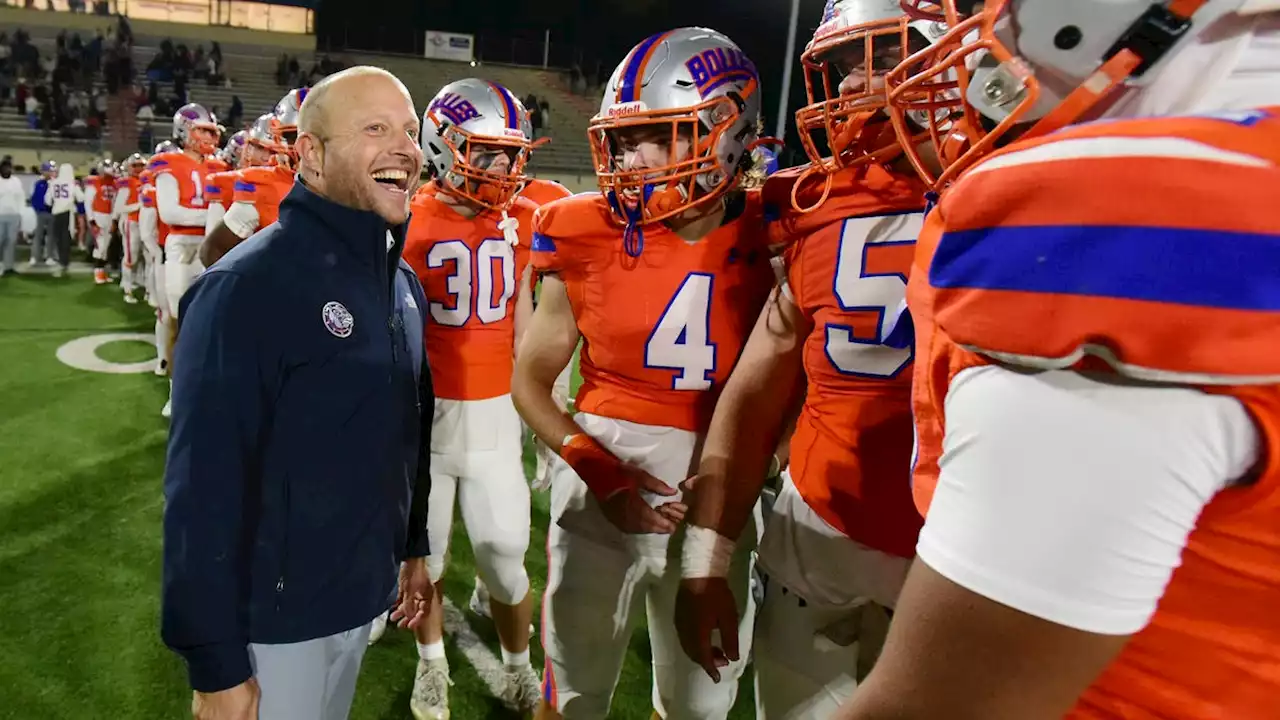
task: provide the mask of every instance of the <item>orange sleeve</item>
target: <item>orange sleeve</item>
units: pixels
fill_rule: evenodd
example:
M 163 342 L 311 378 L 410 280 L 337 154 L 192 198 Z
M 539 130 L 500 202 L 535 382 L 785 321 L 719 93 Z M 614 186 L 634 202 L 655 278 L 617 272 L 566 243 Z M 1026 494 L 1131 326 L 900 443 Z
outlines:
M 538 210 L 534 217 L 534 225 L 530 248 L 531 254 L 530 260 L 533 264 L 535 273 L 542 274 L 550 273 L 557 274 L 566 270 L 566 266 L 560 246 L 568 242 L 562 237 L 558 243 L 556 238 L 551 234 L 555 229 L 554 214 L 543 212 L 551 207 L 545 206 Z
M 233 186 L 233 202 L 246 202 L 257 205 L 261 199 L 264 189 L 267 184 L 259 174 L 246 171 L 238 176 Z

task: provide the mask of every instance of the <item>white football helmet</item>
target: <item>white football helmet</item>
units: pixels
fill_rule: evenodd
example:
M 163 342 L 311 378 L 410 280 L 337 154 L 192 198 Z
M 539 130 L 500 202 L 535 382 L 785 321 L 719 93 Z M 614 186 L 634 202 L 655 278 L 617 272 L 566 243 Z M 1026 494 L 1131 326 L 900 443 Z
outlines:
M 172 141 L 166 140 L 159 143 L 155 146 L 153 155 L 159 155 L 161 154 L 180 151 L 182 149 Z
M 203 155 L 210 155 L 217 151 L 217 143 L 223 130 L 212 113 L 203 106 L 196 103 L 189 103 L 179 108 L 173 117 L 173 139 L 184 149 L 193 151 Z
M 801 56 L 808 102 L 795 113 L 798 134 L 813 167 L 825 174 L 862 164 L 886 161 L 902 151 L 890 120 L 884 76 L 907 59 L 911 54 L 930 46 L 932 37 L 941 36 L 942 26 L 933 20 L 911 20 L 898 0 L 827 0 L 822 21 Z
M 232 169 L 237 169 L 242 165 L 244 148 L 247 141 L 247 131 L 241 130 L 229 136 L 222 150 L 218 153 L 218 157 Z
M 430 102 L 423 116 L 421 138 L 425 165 L 444 191 L 490 209 L 503 210 L 508 208 L 526 179 L 524 171 L 532 145 L 527 112 L 521 103 L 510 91 L 498 84 L 474 78 L 457 81 L 444 86 Z M 506 172 L 489 170 L 498 153 L 506 154 L 510 163 Z
M 271 119 L 269 130 L 278 148 L 277 152 L 288 153 L 292 159 L 298 131 L 298 123 L 301 107 L 308 93 L 308 88 L 303 87 L 290 90 L 275 106 L 273 110 L 269 115 Z
M 135 152 L 130 155 L 121 163 L 121 167 L 125 175 L 136 177 L 140 176 L 142 172 L 147 166 L 147 159 L 140 153 Z
M 925 179 L 940 188 L 994 149 L 1016 137 L 1038 137 L 1091 116 L 1106 101 L 1125 89 L 1147 85 L 1170 56 L 1224 15 L 1277 12 L 1277 3 L 1271 0 L 1021 0 L 901 0 L 909 13 L 922 18 L 943 18 L 948 30 L 934 45 L 889 73 L 890 101 L 896 112 L 929 111 L 935 120 L 943 115 L 936 110 L 946 105 L 968 136 L 967 142 L 957 146 L 954 135 L 932 127 L 929 131 L 944 170 L 935 178 Z M 939 82 L 958 85 L 960 92 L 940 103 Z
M 760 81 L 755 65 L 732 40 L 715 30 L 688 26 L 651 36 L 630 51 L 607 82 L 599 114 L 591 120 L 588 131 L 598 183 L 618 216 L 630 227 L 658 222 L 718 198 L 733 188 L 751 161 L 748 146 L 757 138 L 756 121 L 761 109 Z M 670 133 L 668 161 L 659 167 L 624 168 L 619 139 L 638 127 Z M 677 138 L 687 139 L 692 147 L 687 157 L 678 156 Z

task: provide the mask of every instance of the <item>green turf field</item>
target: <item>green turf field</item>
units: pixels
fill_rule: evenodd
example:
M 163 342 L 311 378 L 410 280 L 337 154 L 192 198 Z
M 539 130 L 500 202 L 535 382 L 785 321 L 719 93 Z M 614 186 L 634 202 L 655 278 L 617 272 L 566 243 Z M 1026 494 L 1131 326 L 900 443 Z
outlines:
M 146 305 L 125 306 L 115 285 L 96 287 L 85 274 L 61 279 L 41 275 L 0 278 L 0 530 L 0 690 L 0 718 L 55 720 L 63 718 L 189 718 L 190 697 L 181 661 L 161 644 L 158 635 L 163 467 L 167 425 L 158 413 L 166 397 L 166 382 L 150 373 L 106 374 L 74 369 L 56 360 L 55 351 L 70 340 L 103 333 L 151 333 L 154 319 Z M 406 719 L 416 657 L 411 633 L 393 630 L 367 653 L 351 718 Z M 444 592 L 464 624 L 496 661 L 498 646 L 492 623 L 466 610 L 474 576 L 471 549 L 459 520 L 456 524 Z M 446 640 L 454 684 L 450 705 L 455 720 L 514 717 L 499 706 L 455 638 Z M 648 644 L 640 630 L 633 639 L 614 702 L 612 718 L 646 720 L 651 715 Z M 534 494 L 532 538 L 526 564 L 536 593 L 545 588 L 547 495 Z M 113 363 L 137 363 L 155 355 L 144 342 L 124 341 L 102 346 L 98 356 Z M 745 682 L 733 718 L 751 718 L 750 684 Z M 537 635 L 531 648 L 535 667 L 543 667 Z

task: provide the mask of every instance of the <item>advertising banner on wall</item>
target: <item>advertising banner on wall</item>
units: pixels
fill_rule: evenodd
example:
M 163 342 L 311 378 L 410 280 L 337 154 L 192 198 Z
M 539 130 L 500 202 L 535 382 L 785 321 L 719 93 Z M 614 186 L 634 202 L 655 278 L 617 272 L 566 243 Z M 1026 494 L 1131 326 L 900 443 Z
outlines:
M 448 60 L 468 63 L 474 60 L 474 48 L 475 44 L 474 35 L 429 30 L 427 30 L 424 54 L 426 58 Z

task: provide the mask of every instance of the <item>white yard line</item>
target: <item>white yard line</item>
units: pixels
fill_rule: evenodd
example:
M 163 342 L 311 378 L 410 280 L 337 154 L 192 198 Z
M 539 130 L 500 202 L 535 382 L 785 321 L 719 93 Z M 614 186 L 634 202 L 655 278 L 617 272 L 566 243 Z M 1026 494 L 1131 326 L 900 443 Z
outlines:
M 471 628 L 464 615 L 449 599 L 445 598 L 443 604 L 445 633 L 468 660 L 493 697 L 500 699 L 503 687 L 504 668 L 500 658 L 491 651 Z

